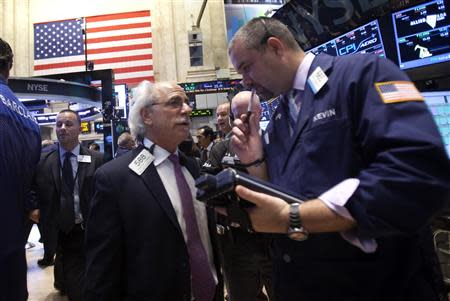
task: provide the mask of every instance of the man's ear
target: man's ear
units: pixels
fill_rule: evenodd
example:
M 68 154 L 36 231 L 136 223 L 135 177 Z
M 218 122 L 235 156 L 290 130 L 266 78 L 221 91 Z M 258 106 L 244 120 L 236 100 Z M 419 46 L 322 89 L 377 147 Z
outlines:
M 151 113 L 152 113 L 150 109 L 147 107 L 145 107 L 141 109 L 140 114 L 142 119 L 144 123 L 145 124 L 150 126 L 151 124 L 152 126 L 152 120 Z
M 286 49 L 285 46 L 281 40 L 276 37 L 270 37 L 267 41 L 267 48 L 272 51 L 277 55 L 281 55 L 285 50 Z

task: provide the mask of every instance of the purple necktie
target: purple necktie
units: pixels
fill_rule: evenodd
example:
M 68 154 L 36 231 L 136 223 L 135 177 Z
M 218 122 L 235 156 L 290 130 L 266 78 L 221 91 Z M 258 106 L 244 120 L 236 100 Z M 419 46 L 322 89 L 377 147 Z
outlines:
M 183 211 L 183 215 L 186 225 L 187 247 L 190 259 L 190 264 L 191 270 L 193 295 L 196 301 L 212 301 L 215 294 L 215 283 L 208 260 L 206 251 L 202 243 L 197 223 L 191 191 L 185 178 L 182 172 L 181 166 L 177 155 L 171 154 L 168 159 L 173 163 L 175 172 L 176 180 L 181 200 Z

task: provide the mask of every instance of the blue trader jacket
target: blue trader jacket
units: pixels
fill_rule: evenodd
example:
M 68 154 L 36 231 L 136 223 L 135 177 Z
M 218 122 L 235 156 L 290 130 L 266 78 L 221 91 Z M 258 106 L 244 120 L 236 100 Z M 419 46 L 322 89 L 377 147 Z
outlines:
M 0 74 L 0 207 L 0 228 L 2 240 L 0 250 L 0 289 L 7 300 L 26 300 L 26 266 L 24 248 L 24 230 L 23 226 L 25 215 L 24 203 L 26 198 L 35 167 L 39 161 L 41 142 L 39 128 L 36 121 L 8 87 L 4 78 Z
M 339 233 L 313 234 L 307 241 L 297 242 L 283 237 L 275 241 L 275 288 L 279 300 L 437 300 L 436 288 L 439 284 L 439 275 L 430 241 L 429 222 L 433 214 L 449 204 L 450 164 L 439 133 L 431 115 L 423 101 L 410 101 L 387 103 L 383 101 L 374 84 L 378 82 L 409 81 L 406 75 L 388 60 L 369 55 L 355 55 L 344 57 L 333 57 L 322 54 L 315 58 L 309 72 L 309 76 L 319 65 L 328 77 L 327 83 L 316 95 L 307 84 L 302 100 L 302 106 L 293 136 L 289 137 L 287 110 L 284 102 L 280 102 L 267 129 L 265 144 L 270 181 L 298 194 L 307 199 L 317 198 L 320 194 L 347 178 L 359 178 L 360 184 L 345 206 L 358 224 L 354 234 L 362 238 L 375 239 L 378 246 L 374 253 L 365 253 L 342 238 Z

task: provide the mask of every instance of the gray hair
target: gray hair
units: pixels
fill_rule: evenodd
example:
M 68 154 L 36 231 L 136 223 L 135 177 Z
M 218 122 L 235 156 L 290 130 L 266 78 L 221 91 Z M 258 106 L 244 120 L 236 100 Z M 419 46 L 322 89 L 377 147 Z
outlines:
M 150 108 L 155 99 L 157 99 L 158 95 L 156 85 L 148 81 L 142 81 L 133 91 L 133 98 L 128 119 L 128 124 L 130 128 L 131 133 L 137 140 L 141 141 L 144 139 L 146 131 L 144 121 L 140 113 L 142 109 L 148 107 Z
M 229 54 L 232 50 L 237 42 L 242 43 L 246 49 L 254 49 L 259 51 L 264 50 L 266 46 L 266 42 L 269 37 L 275 37 L 282 41 L 289 49 L 297 51 L 301 50 L 301 49 L 294 36 L 285 24 L 273 18 L 263 17 L 259 17 L 251 20 L 239 29 L 231 40 L 228 49 Z

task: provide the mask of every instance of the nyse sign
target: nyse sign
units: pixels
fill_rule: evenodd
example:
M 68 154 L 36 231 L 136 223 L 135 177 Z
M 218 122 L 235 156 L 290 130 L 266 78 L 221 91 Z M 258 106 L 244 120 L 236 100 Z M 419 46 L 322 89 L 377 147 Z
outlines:
M 27 86 L 27 91 L 34 92 L 48 92 L 48 85 L 46 84 L 40 84 L 32 83 L 28 83 Z

